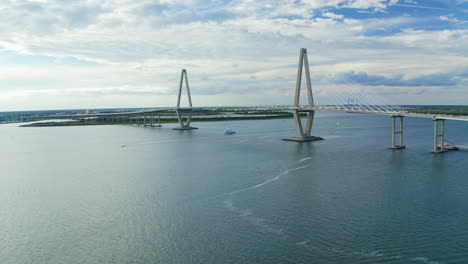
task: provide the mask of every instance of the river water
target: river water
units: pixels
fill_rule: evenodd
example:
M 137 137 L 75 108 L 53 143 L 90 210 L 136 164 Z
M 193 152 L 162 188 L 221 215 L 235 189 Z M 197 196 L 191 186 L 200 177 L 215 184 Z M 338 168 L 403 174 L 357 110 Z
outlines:
M 468 152 L 452 152 L 439 155 L 430 154 L 433 138 L 433 122 L 429 119 L 405 118 L 405 150 L 393 151 L 386 149 L 390 144 L 390 118 L 385 116 L 321 112 L 316 114 L 313 135 L 325 137 L 324 141 L 305 143 L 287 142 L 280 139 L 294 135 L 293 120 L 272 120 L 193 123 L 201 129 L 190 131 L 173 131 L 174 123 L 158 128 L 147 128 L 124 125 L 73 127 L 20 128 L 15 124 L 0 125 L 0 264 L 33 263 L 355 263 L 468 263 Z M 446 121 L 446 139 L 468 146 L 468 122 Z M 226 136 L 222 133 L 226 127 L 236 130 L 238 134 Z

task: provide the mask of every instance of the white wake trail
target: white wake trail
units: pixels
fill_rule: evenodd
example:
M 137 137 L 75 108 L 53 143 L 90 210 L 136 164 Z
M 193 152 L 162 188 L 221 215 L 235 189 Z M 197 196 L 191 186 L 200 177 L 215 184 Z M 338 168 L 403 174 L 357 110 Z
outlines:
M 295 168 L 285 170 L 283 173 L 273 178 L 267 180 L 263 182 L 256 185 L 244 188 L 238 189 L 227 194 L 232 195 L 249 190 L 258 188 L 267 184 L 271 182 L 273 182 L 288 174 L 292 171 L 303 169 L 309 167 L 309 165 L 304 165 L 306 166 L 302 166 Z
M 309 160 L 313 158 L 312 156 L 304 158 L 303 158 L 296 162 L 296 164 L 301 163 L 307 160 Z
M 234 195 L 242 192 L 259 188 L 265 185 L 275 181 L 288 174 L 293 171 L 307 168 L 308 166 L 309 165 L 302 166 L 285 170 L 284 172 L 276 176 L 258 184 L 240 189 L 227 193 L 217 196 L 218 197 L 228 195 L 227 199 L 224 202 L 225 207 L 230 211 L 237 214 L 242 218 L 247 220 L 253 225 L 259 228 L 261 232 L 273 233 L 285 239 L 284 228 L 276 228 L 267 223 L 265 219 L 260 218 L 253 215 L 254 212 L 250 209 L 242 209 L 236 206 L 233 200 Z

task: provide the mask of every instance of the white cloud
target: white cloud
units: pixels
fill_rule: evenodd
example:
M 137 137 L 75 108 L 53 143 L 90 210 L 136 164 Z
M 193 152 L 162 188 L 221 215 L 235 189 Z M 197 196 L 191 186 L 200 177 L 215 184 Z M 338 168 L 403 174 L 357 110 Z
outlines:
M 0 10 L 0 48 L 22 54 L 43 55 L 59 58 L 71 57 L 96 62 L 98 66 L 67 67 L 51 69 L 31 66 L 23 67 L 1 67 L 0 84 L 5 92 L 34 91 L 42 95 L 68 96 L 88 93 L 107 98 L 134 91 L 134 98 L 153 93 L 155 103 L 168 106 L 169 102 L 157 99 L 175 91 L 180 68 L 188 68 L 190 81 L 194 83 L 194 92 L 207 95 L 214 94 L 220 96 L 231 93 L 249 93 L 271 90 L 273 94 L 282 93 L 294 84 L 295 65 L 299 48 L 304 47 L 308 48 L 313 71 L 319 75 L 333 72 L 364 71 L 369 74 L 388 75 L 404 72 L 408 77 L 437 72 L 440 68 L 453 69 L 467 63 L 466 59 L 467 33 L 465 29 L 437 30 L 430 31 L 400 28 L 426 20 L 420 18 L 402 15 L 384 19 L 374 18 L 360 19 L 347 17 L 339 13 L 339 8 L 368 9 L 375 11 L 383 11 L 398 1 L 383 0 L 292 0 L 264 1 L 242 0 L 229 2 L 192 0 L 161 1 L 102 0 L 76 1 L 64 5 L 62 0 L 32 1 L 21 0 L 5 2 Z M 439 19 L 456 21 L 450 15 Z M 397 32 L 382 35 L 374 32 Z M 134 104 L 138 107 L 139 101 L 135 100 Z M 32 96 L 30 92 L 23 95 Z
M 350 1 L 345 4 L 344 7 L 352 8 L 365 9 L 372 8 L 381 9 L 385 9 L 387 6 L 387 2 L 389 1 L 383 0 L 353 0 L 355 1 Z
M 344 15 L 339 15 L 332 12 L 331 12 L 326 11 L 322 13 L 322 16 L 335 19 L 343 19 L 344 17 Z
M 459 19 L 454 16 L 454 14 L 451 14 L 447 16 L 441 16 L 438 18 L 442 21 L 446 21 L 458 26 L 461 26 L 468 23 L 468 21 L 464 21 Z

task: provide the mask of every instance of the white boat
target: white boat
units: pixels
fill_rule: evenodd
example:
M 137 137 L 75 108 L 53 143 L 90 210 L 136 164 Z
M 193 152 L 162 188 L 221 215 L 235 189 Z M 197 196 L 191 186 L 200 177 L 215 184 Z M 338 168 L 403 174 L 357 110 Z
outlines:
M 236 134 L 236 132 L 234 130 L 230 129 L 225 129 L 224 132 L 225 135 Z

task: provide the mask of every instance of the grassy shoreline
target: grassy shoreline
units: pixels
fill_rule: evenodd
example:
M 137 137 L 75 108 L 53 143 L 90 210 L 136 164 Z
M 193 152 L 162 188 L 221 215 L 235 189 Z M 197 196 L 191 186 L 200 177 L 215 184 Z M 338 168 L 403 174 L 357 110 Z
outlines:
M 409 108 L 408 111 L 416 113 L 432 114 L 451 115 L 468 115 L 468 106 L 416 106 Z
M 126 118 L 122 120 L 107 120 L 103 118 L 96 119 L 84 119 L 58 122 L 54 121 L 48 122 L 38 122 L 25 125 L 21 125 L 20 127 L 53 127 L 76 126 L 84 126 L 107 125 L 113 125 L 130 124 L 130 119 Z M 197 118 L 197 116 L 192 116 L 192 122 L 209 122 L 226 121 L 249 120 L 257 120 L 280 119 L 288 119 L 292 118 L 292 114 L 286 113 L 287 114 L 282 114 L 259 116 L 236 116 L 210 117 Z M 178 120 L 175 116 L 174 118 L 166 119 L 161 120 L 161 124 L 178 123 Z M 149 118 L 145 124 L 151 124 L 151 120 Z M 158 122 L 155 120 L 155 124 Z

